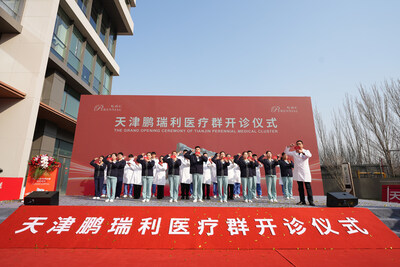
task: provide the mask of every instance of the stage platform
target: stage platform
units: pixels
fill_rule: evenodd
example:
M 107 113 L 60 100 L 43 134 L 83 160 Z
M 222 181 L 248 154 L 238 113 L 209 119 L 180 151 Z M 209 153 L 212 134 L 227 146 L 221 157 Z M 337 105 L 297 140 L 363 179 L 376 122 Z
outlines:
M 60 206 L 23 206 L 20 201 L 0 202 L 0 219 L 9 218 L 0 225 L 0 266 L 21 266 L 66 265 L 71 266 L 112 264 L 142 266 L 153 264 L 165 266 L 242 266 L 246 264 L 266 264 L 276 266 L 394 266 L 400 266 L 400 239 L 381 222 L 388 218 L 392 226 L 398 227 L 400 212 L 400 204 L 360 199 L 358 208 L 326 208 L 325 197 L 315 197 L 316 207 L 294 205 L 299 199 L 287 201 L 280 198 L 278 203 L 269 203 L 265 197 L 250 204 L 239 200 L 221 203 L 215 199 L 201 203 L 182 201 L 170 204 L 167 199 L 161 200 L 153 200 L 148 203 L 130 199 L 121 199 L 111 204 L 85 197 L 60 196 Z M 115 217 L 132 218 L 132 230 L 126 234 L 110 231 Z M 88 217 L 93 218 L 103 217 L 102 227 L 97 233 L 80 231 Z M 183 224 L 171 224 L 173 218 L 186 218 L 189 234 L 173 234 L 172 226 L 184 228 Z M 57 220 L 68 217 L 76 219 L 71 225 L 70 231 L 57 231 Z M 243 218 L 247 224 L 248 231 L 231 232 L 228 221 L 235 219 L 238 226 Z M 212 234 L 209 221 L 203 232 L 199 234 L 199 220 L 219 220 Z M 39 217 L 43 219 L 36 224 L 35 234 L 28 230 L 21 232 L 29 221 Z M 151 218 L 149 228 L 143 233 L 139 231 L 145 218 Z M 358 230 L 349 224 L 350 219 L 355 218 Z M 160 224 L 153 220 L 161 218 Z M 319 220 L 319 231 L 315 220 Z M 18 211 L 8 216 L 20 206 Z M 265 231 L 261 234 L 261 224 Z

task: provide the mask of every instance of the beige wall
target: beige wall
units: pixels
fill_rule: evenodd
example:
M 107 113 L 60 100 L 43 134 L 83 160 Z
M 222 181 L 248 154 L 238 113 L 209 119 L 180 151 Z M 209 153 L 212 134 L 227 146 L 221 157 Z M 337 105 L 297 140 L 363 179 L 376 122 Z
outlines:
M 44 79 L 54 26 L 59 3 L 59 0 L 35 0 L 26 2 L 22 17 L 21 24 L 23 28 L 21 34 L 16 35 L 6 34 L 2 35 L 0 41 L 0 80 L 25 93 L 27 98 L 18 101 L 7 99 L 0 99 L 0 167 L 5 171 L 0 175 L 3 177 L 25 177 L 29 158 L 39 105 L 42 92 Z

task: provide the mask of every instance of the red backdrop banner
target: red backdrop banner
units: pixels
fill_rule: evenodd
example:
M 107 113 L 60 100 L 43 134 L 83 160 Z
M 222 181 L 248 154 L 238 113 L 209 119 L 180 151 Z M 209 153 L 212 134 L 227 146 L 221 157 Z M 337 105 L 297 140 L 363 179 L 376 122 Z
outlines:
M 268 150 L 272 151 L 274 155 L 282 153 L 286 145 L 294 142 L 299 139 L 303 140 L 305 148 L 311 151 L 310 165 L 313 178 L 313 191 L 315 195 L 323 195 L 319 158 L 311 101 L 310 97 L 219 97 L 197 96 L 89 96 L 84 95 L 81 99 L 68 182 L 67 195 L 90 195 L 94 194 L 93 171 L 89 163 L 93 158 L 110 153 L 122 151 L 126 155 L 131 153 L 136 155 L 150 151 L 155 151 L 159 155 L 165 155 L 174 150 L 179 150 L 186 146 L 192 148 L 198 145 L 212 152 L 223 150 L 234 155 L 248 149 L 259 155 L 263 154 Z
M 152 249 L 224 249 L 228 250 L 249 249 L 311 249 L 320 248 L 324 249 L 351 248 L 400 248 L 400 239 L 369 210 L 361 208 L 234 208 L 190 207 L 156 207 L 144 206 L 140 207 L 58 206 L 22 206 L 0 225 L 0 248 L 119 248 Z

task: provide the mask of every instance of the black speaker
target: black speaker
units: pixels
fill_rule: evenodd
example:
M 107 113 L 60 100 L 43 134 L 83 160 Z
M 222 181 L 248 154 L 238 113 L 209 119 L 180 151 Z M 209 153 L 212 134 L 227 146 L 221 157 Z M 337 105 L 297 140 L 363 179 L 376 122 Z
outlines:
M 27 205 L 59 205 L 59 192 L 57 191 L 34 191 L 28 195 L 24 198 L 24 204 Z
M 353 207 L 357 205 L 358 205 L 358 198 L 346 192 L 328 192 L 327 195 L 327 206 L 330 207 Z

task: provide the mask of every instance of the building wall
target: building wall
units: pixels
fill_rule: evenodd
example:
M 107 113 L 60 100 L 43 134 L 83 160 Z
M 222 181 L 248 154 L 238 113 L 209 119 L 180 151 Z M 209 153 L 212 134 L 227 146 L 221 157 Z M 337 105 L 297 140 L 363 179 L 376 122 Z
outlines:
M 2 34 L 0 41 L 0 56 L 1 60 L 0 69 L 0 80 L 25 93 L 27 98 L 20 100 L 0 99 L 0 146 L 1 148 L 0 159 L 1 168 L 5 171 L 0 175 L 3 177 L 25 177 L 27 170 L 27 164 L 32 146 L 32 142 L 42 91 L 55 20 L 59 4 L 59 0 L 38 0 L 34 1 L 26 1 L 21 21 L 22 29 L 21 34 Z

